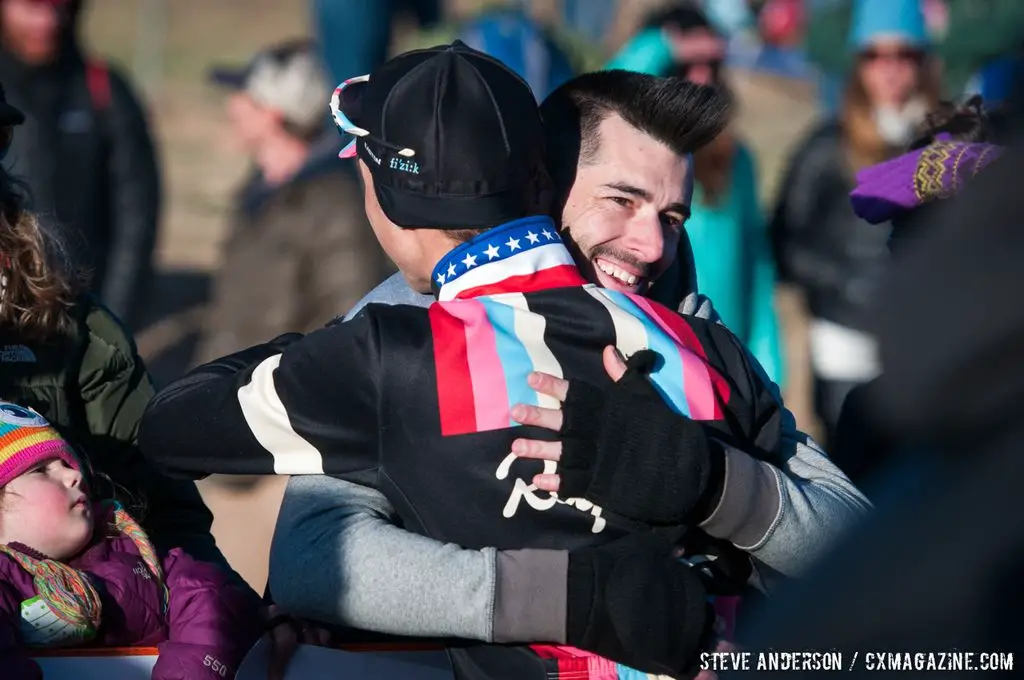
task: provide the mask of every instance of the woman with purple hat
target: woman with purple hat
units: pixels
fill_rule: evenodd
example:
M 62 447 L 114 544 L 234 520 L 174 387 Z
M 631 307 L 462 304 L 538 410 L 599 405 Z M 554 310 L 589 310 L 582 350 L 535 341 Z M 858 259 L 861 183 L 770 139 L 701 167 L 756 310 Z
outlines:
M 981 97 L 975 97 L 962 106 L 945 104 L 928 117 L 926 132 L 902 156 L 868 167 L 857 174 L 857 187 L 849 194 L 854 212 L 859 218 L 881 230 L 886 223 L 891 225 L 889 247 L 897 257 L 914 243 L 924 226 L 934 221 L 935 211 L 946 209 L 967 184 L 1003 153 L 1004 148 L 989 142 L 996 135 L 992 123 L 981 107 Z M 832 460 L 861 488 L 869 484 L 872 473 L 892 456 L 893 447 L 869 416 L 875 383 L 871 382 L 853 389 L 844 402 L 830 450 Z

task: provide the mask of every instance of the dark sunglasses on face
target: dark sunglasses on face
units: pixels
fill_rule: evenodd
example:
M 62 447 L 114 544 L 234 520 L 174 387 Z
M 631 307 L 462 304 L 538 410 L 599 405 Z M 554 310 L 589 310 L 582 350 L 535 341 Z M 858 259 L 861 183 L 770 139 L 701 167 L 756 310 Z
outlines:
M 879 50 L 870 48 L 860 53 L 860 57 L 862 61 L 869 62 L 881 60 L 887 60 L 903 62 L 920 63 L 924 57 L 924 53 L 920 50 L 909 48 L 902 48 L 894 50 Z
M 681 63 L 676 65 L 671 75 L 688 80 L 693 70 L 700 67 L 705 67 L 709 69 L 711 73 L 711 81 L 716 84 L 719 80 L 721 71 L 723 64 L 723 60 L 719 59 Z

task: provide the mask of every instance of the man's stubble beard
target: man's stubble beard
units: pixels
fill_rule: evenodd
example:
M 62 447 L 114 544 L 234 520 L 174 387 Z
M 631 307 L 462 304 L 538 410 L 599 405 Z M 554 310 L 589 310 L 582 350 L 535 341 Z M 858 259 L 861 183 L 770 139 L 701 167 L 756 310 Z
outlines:
M 649 278 L 652 264 L 642 262 L 632 255 L 624 251 L 602 244 L 587 249 L 585 240 L 581 241 L 575 237 L 571 225 L 561 223 L 560 233 L 578 269 L 582 272 L 589 283 L 600 285 L 596 275 L 594 259 L 600 257 L 607 259 L 616 259 L 635 268 L 641 273 L 641 277 L 648 280 L 639 292 L 645 296 L 655 280 Z

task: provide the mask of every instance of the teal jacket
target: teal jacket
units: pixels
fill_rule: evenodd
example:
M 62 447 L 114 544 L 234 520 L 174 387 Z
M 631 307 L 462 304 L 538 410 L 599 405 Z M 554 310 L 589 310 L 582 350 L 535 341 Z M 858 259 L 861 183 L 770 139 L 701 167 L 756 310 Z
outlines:
M 716 205 L 705 205 L 702 188 L 697 183 L 692 203 L 692 215 L 686 227 L 692 247 L 697 274 L 698 290 L 712 300 L 723 321 L 745 344 L 763 366 L 772 380 L 781 385 L 784 372 L 777 317 L 774 306 L 775 270 L 768 245 L 765 220 L 761 211 L 755 162 L 749 150 L 738 143 L 729 187 Z M 606 67 L 660 75 L 667 72 L 672 64 L 672 53 L 659 30 L 644 30 L 631 40 L 612 59 Z
M 692 215 L 686 225 L 696 266 L 698 291 L 712 299 L 723 321 L 746 345 L 762 365 L 772 380 L 781 384 L 784 374 L 777 317 L 774 306 L 775 270 L 769 249 L 765 223 L 759 203 L 755 164 L 752 156 L 745 146 L 737 145 L 729 188 L 716 205 L 709 206 L 704 203 L 702 188 L 697 184 L 692 203 Z

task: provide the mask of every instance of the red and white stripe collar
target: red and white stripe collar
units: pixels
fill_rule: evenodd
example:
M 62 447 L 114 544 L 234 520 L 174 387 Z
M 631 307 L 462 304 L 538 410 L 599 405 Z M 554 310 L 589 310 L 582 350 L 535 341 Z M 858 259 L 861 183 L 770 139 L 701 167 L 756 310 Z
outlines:
M 552 288 L 584 285 L 588 282 L 582 277 L 552 220 L 545 216 L 535 216 L 514 221 L 492 229 L 450 251 L 436 266 L 432 273 L 432 288 L 439 301 L 507 293 L 525 293 Z

